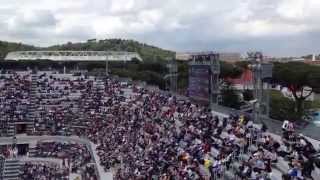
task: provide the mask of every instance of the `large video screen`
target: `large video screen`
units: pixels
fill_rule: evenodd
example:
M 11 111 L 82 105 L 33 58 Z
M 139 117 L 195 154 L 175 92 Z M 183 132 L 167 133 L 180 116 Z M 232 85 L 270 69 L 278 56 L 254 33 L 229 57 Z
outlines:
M 206 65 L 192 65 L 188 68 L 190 68 L 189 73 L 189 84 L 188 91 L 189 97 L 193 98 L 194 99 L 209 101 L 210 89 L 210 66 Z

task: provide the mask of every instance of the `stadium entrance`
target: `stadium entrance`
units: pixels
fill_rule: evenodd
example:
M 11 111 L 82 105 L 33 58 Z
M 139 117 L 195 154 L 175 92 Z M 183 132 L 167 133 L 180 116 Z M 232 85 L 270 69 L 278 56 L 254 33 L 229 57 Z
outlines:
M 24 156 L 28 154 L 27 153 L 29 150 L 29 145 L 27 144 L 17 144 L 18 155 L 20 156 Z
M 16 124 L 16 134 L 23 134 L 27 133 L 27 124 L 21 124 L 23 123 L 19 124 Z

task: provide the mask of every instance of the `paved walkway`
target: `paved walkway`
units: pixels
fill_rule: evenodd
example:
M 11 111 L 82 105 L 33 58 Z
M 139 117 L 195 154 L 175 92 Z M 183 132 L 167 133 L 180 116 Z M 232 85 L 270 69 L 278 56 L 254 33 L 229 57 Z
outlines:
M 113 179 L 113 175 L 112 172 L 105 172 L 103 168 L 100 164 L 100 158 L 97 154 L 96 149 L 97 144 L 96 146 L 94 143 L 90 142 L 91 146 L 93 149 L 93 153 L 94 159 L 95 159 L 97 164 L 97 168 L 101 178 L 101 180 L 111 180 Z

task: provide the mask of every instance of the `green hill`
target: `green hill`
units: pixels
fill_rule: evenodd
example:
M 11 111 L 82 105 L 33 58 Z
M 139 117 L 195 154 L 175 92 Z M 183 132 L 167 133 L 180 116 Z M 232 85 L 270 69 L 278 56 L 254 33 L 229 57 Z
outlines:
M 15 51 L 33 50 L 35 50 L 40 49 L 33 46 L 20 43 L 16 43 L 3 41 L 0 41 L 0 60 L 4 58 L 8 52 Z
M 52 50 L 83 50 L 104 51 L 110 50 L 115 51 L 121 51 L 136 52 L 140 54 L 143 59 L 148 61 L 151 60 L 164 60 L 170 58 L 174 56 L 174 52 L 166 50 L 153 46 L 131 40 L 114 39 L 98 40 L 92 39 L 82 43 L 72 43 L 70 42 L 66 44 L 52 46 L 45 49 Z

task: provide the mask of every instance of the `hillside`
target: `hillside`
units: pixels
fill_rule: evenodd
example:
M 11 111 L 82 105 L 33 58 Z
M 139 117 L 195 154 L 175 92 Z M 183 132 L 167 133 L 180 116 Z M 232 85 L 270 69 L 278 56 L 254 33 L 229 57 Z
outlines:
M 83 50 L 104 51 L 110 50 L 117 51 L 124 51 L 135 52 L 139 53 L 144 60 L 164 60 L 166 59 L 174 56 L 174 53 L 172 51 L 164 50 L 160 48 L 145 44 L 136 41 L 130 40 L 115 39 L 97 40 L 93 39 L 83 43 L 72 43 L 70 42 L 66 44 L 52 46 L 45 49 L 52 50 Z
M 114 39 L 98 40 L 93 40 L 89 40 L 86 42 L 78 42 L 72 43 L 70 42 L 66 44 L 50 46 L 51 47 L 44 47 L 40 48 L 30 45 L 19 43 L 14 43 L 10 42 L 0 41 L 0 59 L 3 59 L 7 53 L 11 51 L 30 50 L 76 50 L 74 51 L 81 50 L 104 51 L 112 50 L 115 51 L 121 51 L 138 52 L 144 60 L 148 61 L 153 60 L 165 60 L 174 56 L 174 52 L 166 50 L 153 46 L 131 40 Z
M 13 51 L 17 51 L 30 50 L 34 50 L 39 49 L 33 46 L 20 43 L 16 43 L 3 41 L 0 41 L 0 60 L 4 58 L 8 52 Z

